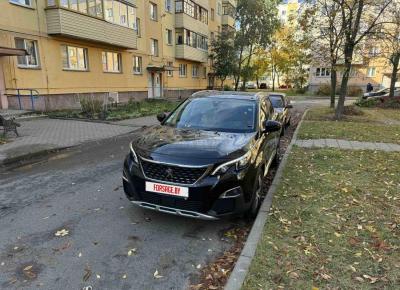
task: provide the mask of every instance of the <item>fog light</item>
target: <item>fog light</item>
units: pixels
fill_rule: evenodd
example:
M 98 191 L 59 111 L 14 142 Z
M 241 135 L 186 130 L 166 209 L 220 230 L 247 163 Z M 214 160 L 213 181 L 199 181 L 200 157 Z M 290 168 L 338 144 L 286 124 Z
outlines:
M 241 194 L 242 196 L 242 190 L 240 186 L 226 191 L 219 197 L 220 199 L 235 198 L 240 196 Z

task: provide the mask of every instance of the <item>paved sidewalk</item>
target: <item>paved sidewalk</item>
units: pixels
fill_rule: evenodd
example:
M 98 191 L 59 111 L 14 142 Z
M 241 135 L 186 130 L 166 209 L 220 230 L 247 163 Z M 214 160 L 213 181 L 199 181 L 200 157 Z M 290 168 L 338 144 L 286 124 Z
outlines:
M 19 158 L 26 157 L 33 154 L 44 153 L 49 150 L 55 150 L 75 146 L 88 141 L 94 141 L 108 138 L 128 133 L 134 131 L 132 127 L 112 125 L 99 123 L 51 119 L 42 119 L 38 120 L 21 122 L 21 126 L 19 129 L 20 137 L 11 140 L 11 142 L 0 146 L 0 165 Z M 9 137 L 13 138 L 13 134 L 9 133 Z
M 153 116 L 149 116 L 131 119 L 124 120 L 120 121 L 112 122 L 112 124 L 126 126 L 135 127 L 139 128 L 145 126 L 150 126 L 154 125 L 159 124 L 159 123 L 156 116 L 152 115 Z
M 311 148 L 315 147 L 318 148 L 325 148 L 327 147 L 332 148 L 336 148 L 354 150 L 377 150 L 391 152 L 400 152 L 400 145 L 396 144 L 387 143 L 371 142 L 367 142 L 351 141 L 335 139 L 312 139 L 308 140 L 297 140 L 295 144 L 300 147 Z

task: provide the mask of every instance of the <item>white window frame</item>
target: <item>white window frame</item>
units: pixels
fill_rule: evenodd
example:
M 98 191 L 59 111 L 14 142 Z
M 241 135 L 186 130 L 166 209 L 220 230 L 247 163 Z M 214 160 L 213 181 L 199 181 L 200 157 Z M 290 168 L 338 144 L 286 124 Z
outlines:
M 173 9 L 173 1 L 171 0 L 165 0 L 165 11 L 169 13 L 172 13 Z
M 21 6 L 26 7 L 32 8 L 33 6 L 32 4 L 33 0 L 24 0 L 24 2 L 28 1 L 30 3 L 28 4 L 20 3 L 20 0 L 9 0 L 10 3 L 13 4 Z
M 102 51 L 102 60 L 103 72 L 108 73 L 122 73 L 122 54 L 118 52 L 108 51 Z M 110 54 L 111 54 L 113 58 L 113 62 L 112 62 L 114 65 L 114 59 L 115 55 L 117 56 L 118 60 L 118 70 L 115 70 L 114 67 L 112 69 L 108 68 L 108 58 Z M 106 69 L 104 69 L 104 65 L 105 64 L 106 64 Z M 104 59 L 104 55 L 105 57 L 105 63 L 104 64 Z
M 371 78 L 376 77 L 376 67 L 368 67 L 367 72 L 367 77 Z
M 67 59 L 66 58 L 68 67 L 64 67 L 63 65 L 63 70 L 76 71 L 87 71 L 89 70 L 88 63 L 88 49 L 86 48 L 69 45 L 61 45 L 62 49 L 65 50 Z M 75 49 L 77 54 L 78 68 L 72 68 L 70 67 L 70 63 L 69 48 L 73 48 Z M 79 58 L 78 49 L 82 49 L 83 50 L 84 58 L 84 63 L 85 67 L 84 69 L 80 69 L 79 66 Z
M 158 21 L 158 8 L 157 4 L 150 2 L 149 3 L 149 9 L 150 19 L 154 21 Z
M 171 45 L 173 45 L 173 32 L 172 30 L 167 28 L 166 31 L 166 41 L 167 45 L 173 46 Z
M 193 64 L 192 67 L 192 78 L 199 78 L 199 65 L 195 64 Z
M 150 49 L 151 47 L 151 55 L 155 57 L 158 57 L 159 55 L 159 44 L 157 39 L 155 39 L 151 38 L 150 40 L 151 44 Z
M 168 70 L 167 72 L 167 76 L 169 77 L 173 77 L 173 71 L 172 70 Z M 168 64 L 166 64 L 170 67 L 173 67 L 173 62 L 168 62 Z
M 179 67 L 179 77 L 184 78 L 188 77 L 187 76 L 187 64 L 180 64 Z
M 18 56 L 17 59 L 18 67 L 21 68 L 40 68 L 39 50 L 38 45 L 38 41 L 30 39 L 18 38 L 19 37 L 15 38 L 15 44 L 17 40 L 23 40 L 24 47 L 22 49 L 28 50 L 27 49 L 26 42 L 28 41 L 33 43 L 35 55 L 34 55 L 37 64 L 33 65 L 28 64 L 29 62 L 30 55 L 22 56 Z M 26 64 L 23 64 L 19 63 L 19 59 L 21 58 L 25 58 L 25 60 Z
M 133 56 L 133 74 L 138 75 L 144 74 L 143 73 L 143 58 L 140 56 Z

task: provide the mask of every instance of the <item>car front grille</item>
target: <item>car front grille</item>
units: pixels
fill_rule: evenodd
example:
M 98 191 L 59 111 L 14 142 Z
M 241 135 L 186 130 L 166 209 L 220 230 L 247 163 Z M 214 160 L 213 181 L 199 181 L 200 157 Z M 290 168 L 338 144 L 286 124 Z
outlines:
M 207 167 L 198 168 L 186 167 L 182 167 L 164 164 L 156 163 L 142 159 L 141 163 L 144 175 L 148 178 L 154 180 L 164 182 L 170 182 L 172 183 L 190 185 L 195 183 L 207 172 Z
M 167 207 L 190 211 L 197 212 L 202 212 L 204 209 L 204 205 L 202 201 L 192 200 L 187 200 L 181 199 L 174 197 L 165 196 L 160 194 L 146 192 L 142 194 L 142 200 L 149 203 Z

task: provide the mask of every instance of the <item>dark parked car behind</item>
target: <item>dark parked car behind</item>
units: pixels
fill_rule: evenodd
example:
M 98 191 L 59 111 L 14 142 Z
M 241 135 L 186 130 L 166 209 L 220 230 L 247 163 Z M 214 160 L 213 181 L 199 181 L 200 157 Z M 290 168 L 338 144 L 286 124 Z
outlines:
M 277 116 L 276 118 L 282 125 L 281 136 L 283 136 L 285 132 L 286 127 L 290 125 L 291 119 L 290 109 L 293 108 L 288 99 L 287 99 L 285 94 L 279 93 L 270 93 L 268 96 L 271 102 Z
M 149 209 L 182 216 L 206 219 L 215 219 L 226 215 L 244 213 L 250 216 L 255 216 L 261 203 L 262 181 L 272 163 L 278 159 L 279 133 L 281 129 L 280 123 L 272 120 L 274 113 L 272 105 L 266 96 L 259 94 L 228 92 L 212 93 L 208 91 L 202 96 L 198 93 L 193 97 L 185 101 L 167 116 L 163 114 L 159 114 L 160 125 L 145 128 L 133 137 L 130 153 L 126 158 L 123 171 L 123 183 L 125 192 L 129 200 L 136 205 Z

